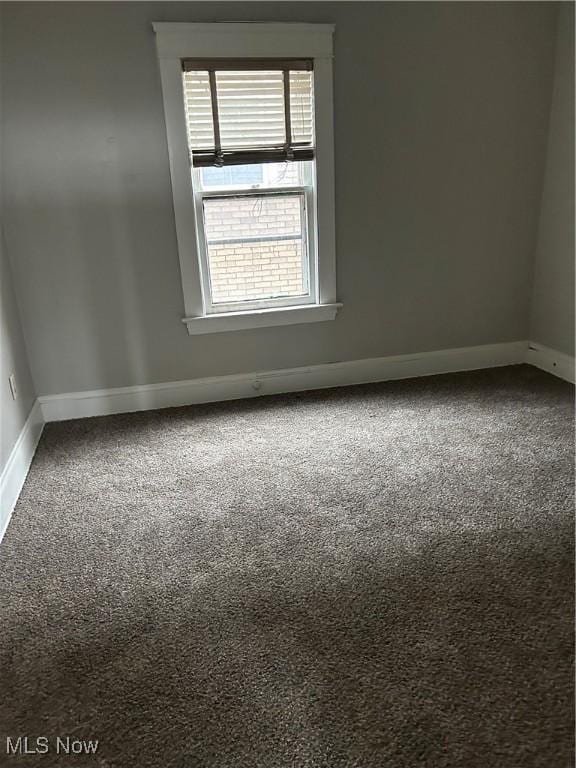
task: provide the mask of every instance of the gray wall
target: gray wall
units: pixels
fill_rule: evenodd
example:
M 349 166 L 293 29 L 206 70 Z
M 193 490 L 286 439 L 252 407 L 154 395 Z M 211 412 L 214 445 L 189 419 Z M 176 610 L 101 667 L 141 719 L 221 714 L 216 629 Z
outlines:
M 534 287 L 530 339 L 570 355 L 574 355 L 574 295 L 575 273 L 574 254 L 575 246 L 574 213 L 575 208 L 574 177 L 575 158 L 574 153 L 574 4 L 564 2 L 558 16 L 558 24 L 555 75 L 550 120 L 547 156 L 534 275 Z
M 18 286 L 35 381 L 41 394 L 129 385 L 525 339 L 528 335 L 532 269 L 543 170 L 554 53 L 555 5 L 547 3 L 128 3 L 5 3 L 4 50 L 6 234 Z M 338 293 L 345 306 L 335 322 L 189 337 L 180 321 L 183 314 L 160 83 L 151 20 L 237 20 L 336 22 L 335 103 Z
M 29 414 L 36 397 L 29 368 L 26 351 L 14 290 L 11 272 L 4 245 L 0 227 L 0 407 L 2 416 L 0 446 L 0 473 L 2 472 L 12 449 Z M 13 401 L 9 387 L 8 378 L 11 373 L 15 374 L 19 391 L 18 399 Z

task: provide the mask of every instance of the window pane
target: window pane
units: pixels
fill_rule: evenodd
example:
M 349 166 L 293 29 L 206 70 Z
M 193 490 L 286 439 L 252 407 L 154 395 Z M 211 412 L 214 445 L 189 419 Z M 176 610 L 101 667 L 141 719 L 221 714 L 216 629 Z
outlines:
M 305 230 L 304 194 L 253 196 L 238 198 L 206 198 L 203 203 L 212 300 L 214 304 L 259 300 L 307 295 L 308 291 L 308 275 Z
M 225 167 L 207 167 L 201 169 L 202 182 L 203 188 L 214 188 L 239 187 L 257 185 L 262 183 L 263 179 L 263 166 L 255 164 L 253 165 L 241 165 Z
M 300 162 L 269 163 L 205 168 L 199 169 L 202 187 L 209 190 L 220 189 L 231 189 L 257 187 L 270 187 L 299 186 L 308 183 L 306 179 L 312 177 L 312 161 Z

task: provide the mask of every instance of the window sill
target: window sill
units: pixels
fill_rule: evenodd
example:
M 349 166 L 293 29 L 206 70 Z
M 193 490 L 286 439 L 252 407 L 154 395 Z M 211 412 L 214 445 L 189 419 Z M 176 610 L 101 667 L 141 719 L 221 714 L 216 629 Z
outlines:
M 250 329 L 255 328 L 307 323 L 333 320 L 341 307 L 341 303 L 276 308 L 207 315 L 183 318 L 182 322 L 186 324 L 189 335 L 194 335 Z

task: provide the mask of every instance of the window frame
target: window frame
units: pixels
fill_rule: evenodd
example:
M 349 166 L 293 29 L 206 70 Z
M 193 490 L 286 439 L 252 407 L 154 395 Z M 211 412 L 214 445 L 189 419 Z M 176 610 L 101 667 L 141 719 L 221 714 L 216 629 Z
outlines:
M 200 177 L 202 169 L 193 169 L 193 190 L 197 235 L 198 255 L 200 263 L 204 308 L 205 316 L 215 314 L 318 304 L 316 243 L 314 234 L 315 228 L 315 186 L 313 178 L 309 178 L 306 183 L 288 186 L 255 186 L 208 190 L 202 188 Z M 306 268 L 303 273 L 308 284 L 307 293 L 296 296 L 277 297 L 229 302 L 213 302 L 210 284 L 208 244 L 205 231 L 203 204 L 205 199 L 240 198 L 256 198 L 278 196 L 298 195 L 302 197 L 301 205 L 302 211 L 301 217 L 304 223 L 303 239 L 306 252 Z
M 187 23 L 154 22 L 163 96 L 179 258 L 183 292 L 185 315 L 182 319 L 190 334 L 204 333 L 334 319 L 341 305 L 336 298 L 334 159 L 332 74 L 333 39 L 334 26 L 329 24 L 269 23 Z M 203 217 L 198 208 L 198 191 L 192 182 L 193 174 L 190 166 L 182 83 L 182 60 L 192 58 L 236 59 L 243 58 L 306 58 L 314 60 L 314 115 L 316 140 L 314 194 L 307 194 L 308 232 L 314 263 L 310 262 L 310 273 L 314 272 L 315 290 L 307 302 L 270 300 L 269 307 L 261 301 L 253 304 L 218 312 L 206 294 L 207 260 L 202 268 Z M 202 191 L 204 197 L 212 192 Z

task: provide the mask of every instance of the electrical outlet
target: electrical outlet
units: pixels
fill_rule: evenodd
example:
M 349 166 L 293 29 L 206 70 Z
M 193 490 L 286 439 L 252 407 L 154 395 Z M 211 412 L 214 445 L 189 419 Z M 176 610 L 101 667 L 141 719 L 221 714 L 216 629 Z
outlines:
M 11 374 L 9 377 L 9 384 L 11 393 L 13 400 L 16 400 L 18 396 L 18 392 L 16 384 L 15 374 Z

